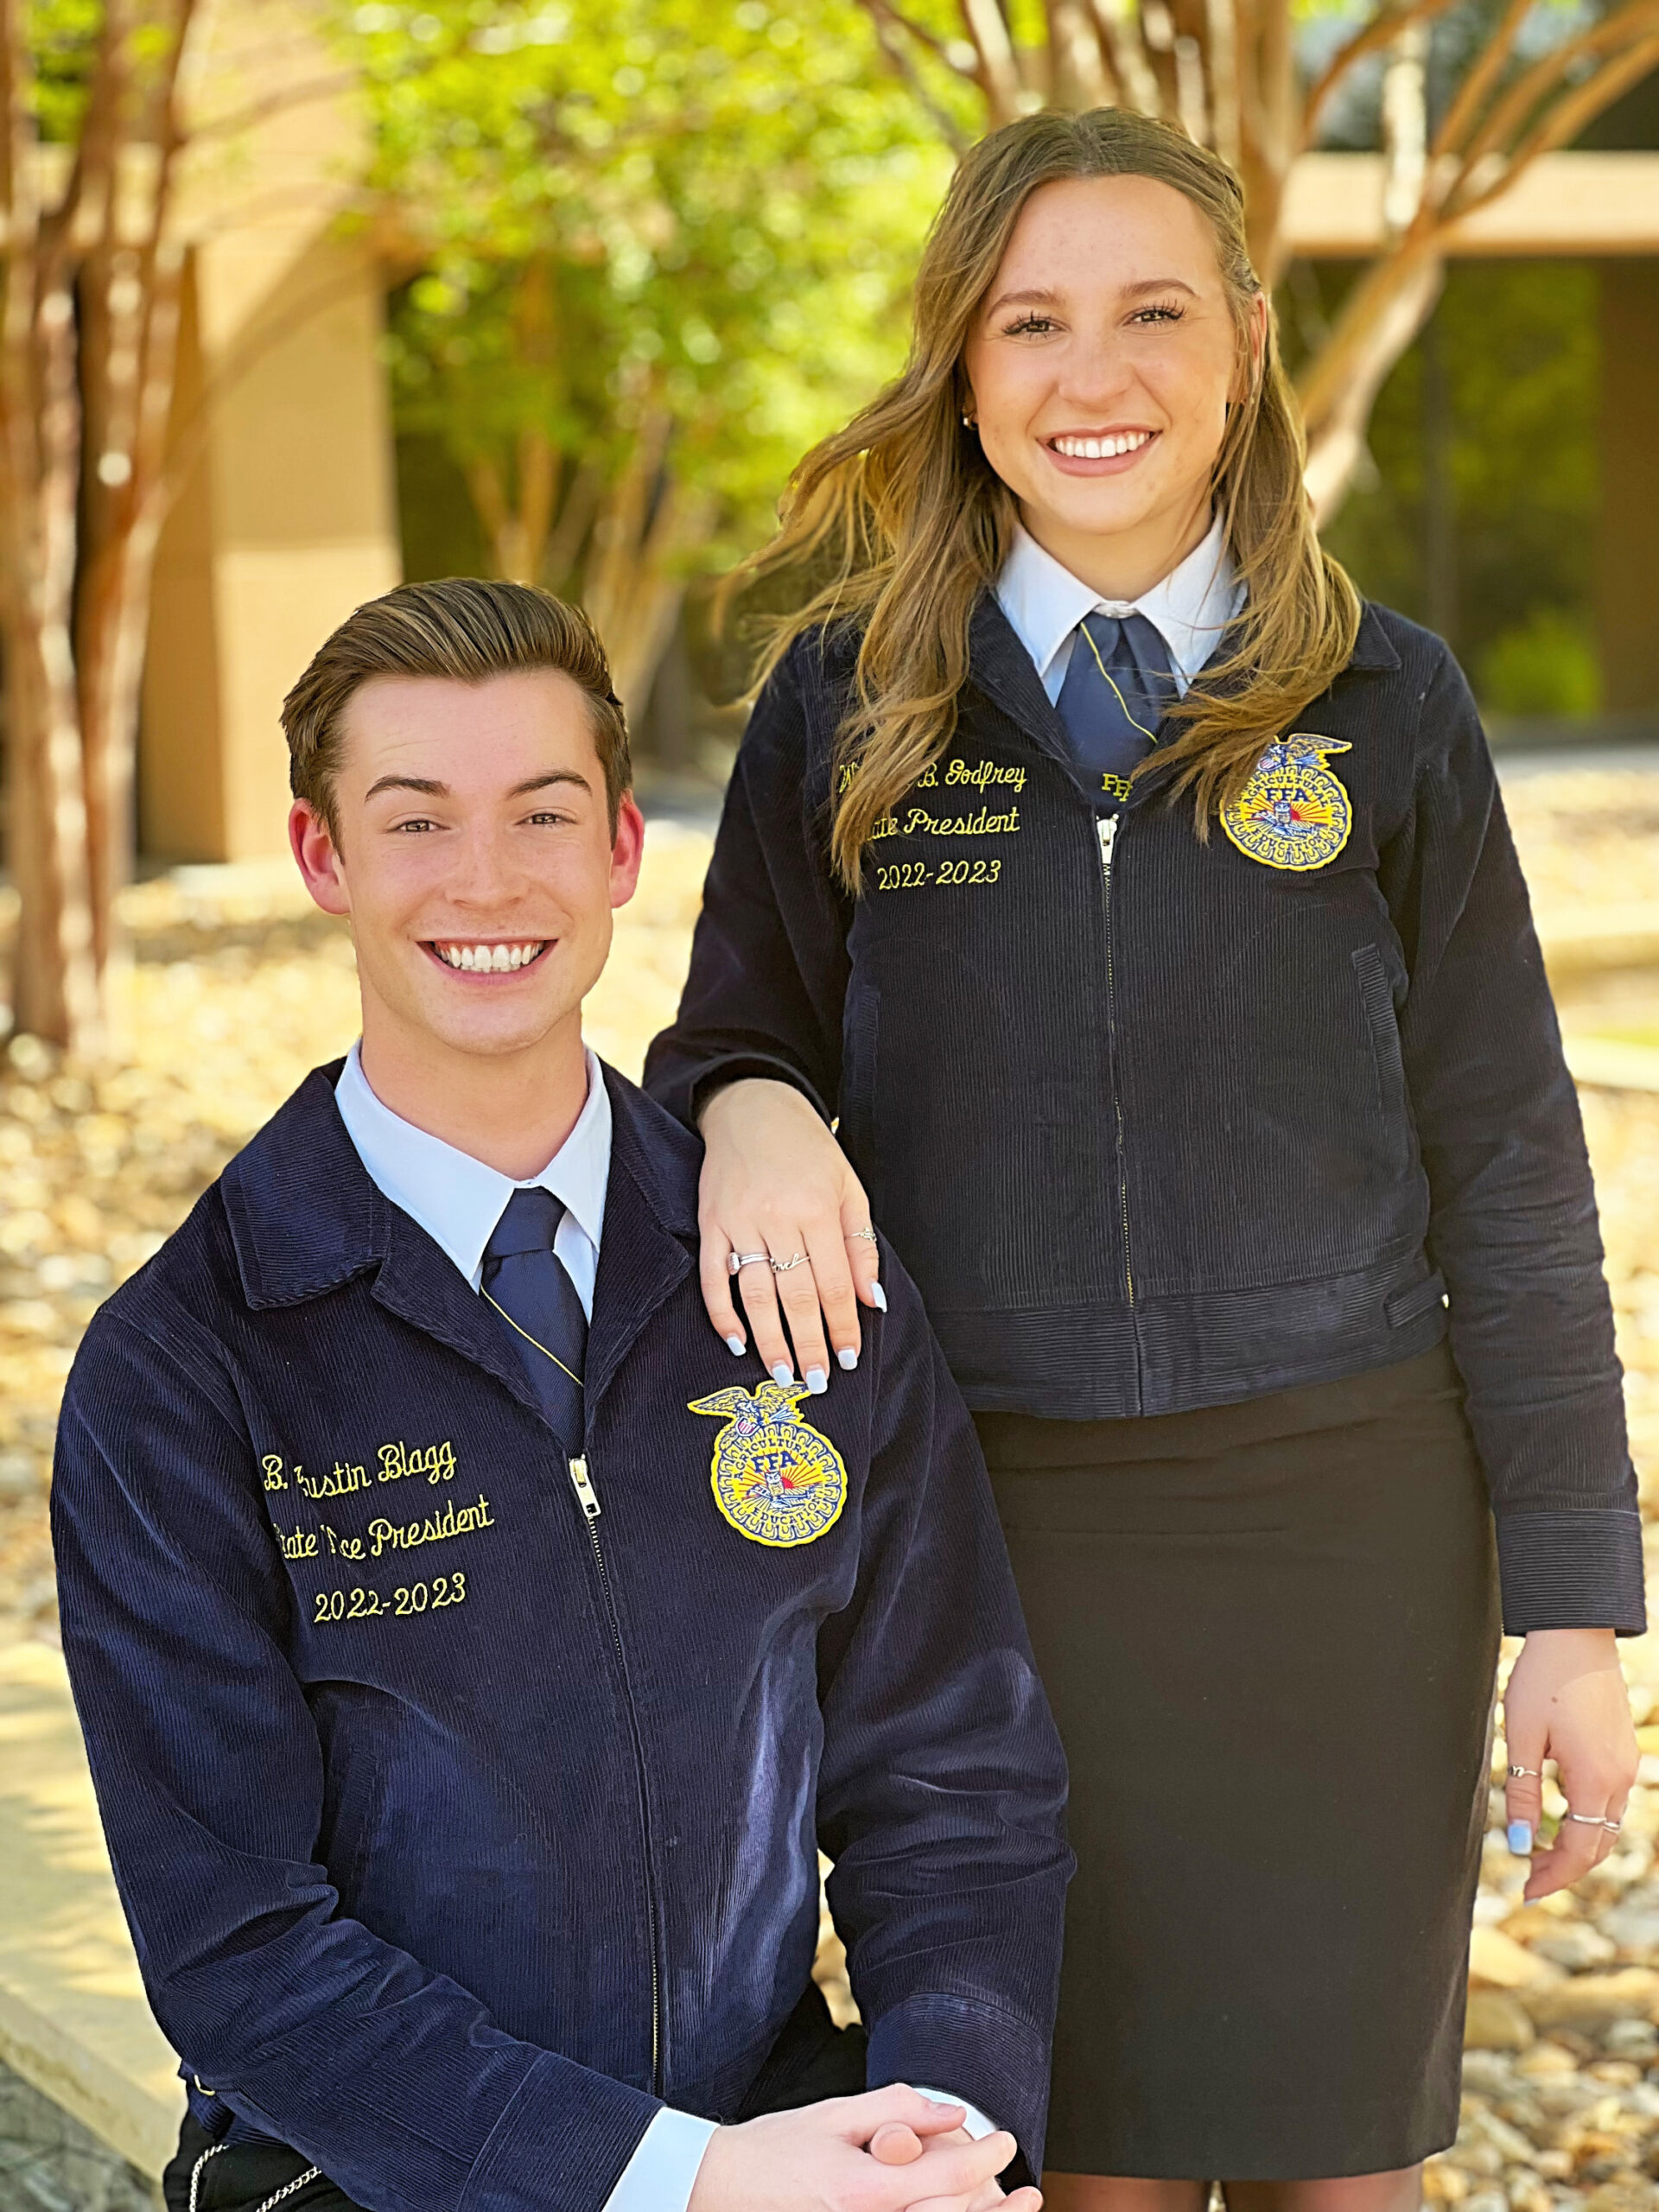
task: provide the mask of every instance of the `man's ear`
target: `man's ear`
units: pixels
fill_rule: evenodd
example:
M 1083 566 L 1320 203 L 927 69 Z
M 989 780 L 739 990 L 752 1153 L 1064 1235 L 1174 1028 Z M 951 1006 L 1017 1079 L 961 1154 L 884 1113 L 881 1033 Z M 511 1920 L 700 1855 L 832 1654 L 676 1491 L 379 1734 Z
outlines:
M 611 904 L 613 909 L 627 903 L 635 893 L 641 866 L 645 833 L 644 819 L 632 793 L 625 793 L 620 804 L 616 832 L 613 841 L 610 876 Z
M 291 808 L 288 825 L 290 847 L 308 890 L 315 903 L 327 913 L 340 916 L 350 914 L 350 901 L 342 859 L 335 838 L 326 820 L 309 801 L 299 798 Z

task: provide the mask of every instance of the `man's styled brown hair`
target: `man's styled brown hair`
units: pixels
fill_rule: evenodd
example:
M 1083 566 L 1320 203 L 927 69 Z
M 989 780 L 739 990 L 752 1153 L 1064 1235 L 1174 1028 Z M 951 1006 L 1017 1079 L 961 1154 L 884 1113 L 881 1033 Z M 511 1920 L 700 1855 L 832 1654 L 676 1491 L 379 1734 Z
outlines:
M 496 676 L 544 669 L 568 675 L 588 696 L 596 748 L 604 772 L 610 828 L 614 836 L 621 799 L 632 785 L 626 716 L 613 689 L 607 657 L 598 634 L 582 613 L 535 587 L 499 580 L 453 577 L 404 585 L 356 608 L 322 645 L 283 702 L 281 717 L 290 754 L 290 788 L 295 797 L 308 803 L 335 833 L 334 780 L 340 765 L 344 709 L 360 686 L 378 677 L 445 678 L 475 685 Z

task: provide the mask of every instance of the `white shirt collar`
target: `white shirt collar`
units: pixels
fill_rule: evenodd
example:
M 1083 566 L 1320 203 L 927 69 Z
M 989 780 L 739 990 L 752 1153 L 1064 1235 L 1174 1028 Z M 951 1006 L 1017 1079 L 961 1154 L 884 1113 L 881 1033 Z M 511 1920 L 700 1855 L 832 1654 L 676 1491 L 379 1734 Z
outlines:
M 519 1184 L 479 1160 L 403 1119 L 376 1096 L 361 1069 L 359 1046 L 353 1045 L 336 1087 L 336 1103 L 364 1167 L 384 1194 L 423 1228 L 474 1287 L 479 1284 L 485 1248 L 514 1188 L 541 1185 L 568 1209 L 555 1248 L 572 1273 L 590 1308 L 593 1267 L 583 1269 L 585 1286 L 566 1247 L 572 1232 L 579 1231 L 596 1262 L 604 1216 L 612 1145 L 612 1108 L 598 1061 L 590 1049 L 585 1053 L 588 1095 L 568 1139 L 543 1171 Z
M 1166 643 L 1180 689 L 1184 691 L 1214 652 L 1223 631 L 1236 613 L 1243 595 L 1217 514 L 1203 540 L 1173 571 L 1135 601 L 1104 601 L 1048 552 L 1017 522 L 1014 543 L 997 581 L 995 595 L 1052 697 L 1059 688 L 1054 664 L 1084 617 L 1097 610 L 1116 618 L 1139 612 L 1154 623 Z

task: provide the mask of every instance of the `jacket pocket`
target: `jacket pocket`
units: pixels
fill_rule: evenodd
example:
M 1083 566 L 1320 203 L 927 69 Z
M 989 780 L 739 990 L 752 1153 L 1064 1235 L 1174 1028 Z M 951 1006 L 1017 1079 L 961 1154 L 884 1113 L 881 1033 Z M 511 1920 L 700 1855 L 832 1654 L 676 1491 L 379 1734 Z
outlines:
M 1353 949 L 1351 959 L 1374 1064 L 1378 1107 L 1386 1122 L 1402 1132 L 1407 1117 L 1407 1090 L 1398 1026 L 1389 973 L 1380 948 L 1368 942 Z

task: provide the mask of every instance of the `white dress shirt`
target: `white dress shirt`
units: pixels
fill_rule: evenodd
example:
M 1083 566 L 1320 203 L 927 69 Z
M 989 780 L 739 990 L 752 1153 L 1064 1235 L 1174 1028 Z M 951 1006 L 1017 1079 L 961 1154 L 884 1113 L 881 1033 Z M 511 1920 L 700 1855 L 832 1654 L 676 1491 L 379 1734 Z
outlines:
M 362 1071 L 359 1047 L 354 1044 L 336 1086 L 336 1104 L 365 1170 L 384 1195 L 423 1228 L 477 1291 L 487 1242 L 515 1188 L 545 1187 L 565 1208 L 553 1249 L 569 1274 L 590 1321 L 612 1149 L 612 1109 L 597 1058 L 587 1052 L 588 1096 L 582 1111 L 563 1145 L 539 1174 L 517 1181 L 398 1116 L 376 1096 Z M 715 2123 L 666 2107 L 652 2121 L 601 2212 L 685 2212 Z M 992 2123 L 969 2107 L 969 2132 L 976 2138 L 992 2132 Z M 957 2101 L 938 2092 L 923 2091 L 940 2102 Z
M 1093 612 L 1120 619 L 1137 612 L 1153 622 L 1170 651 L 1173 677 L 1181 696 L 1214 652 L 1226 626 L 1236 613 L 1244 597 L 1217 514 L 1205 538 L 1171 573 L 1132 602 L 1103 600 L 1038 543 L 1021 524 L 1016 524 L 1014 541 L 995 587 L 999 603 L 1034 664 L 1052 703 L 1058 698 L 1079 622 Z
M 564 1205 L 553 1249 L 569 1274 L 590 1321 L 611 1157 L 611 1103 L 594 1055 L 586 1053 L 588 1094 L 583 1108 L 564 1143 L 540 1173 L 517 1182 L 480 1160 L 410 1123 L 380 1102 L 362 1071 L 359 1046 L 354 1045 L 336 1087 L 336 1103 L 364 1167 L 384 1194 L 419 1224 L 454 1263 L 475 1291 L 480 1287 L 485 1249 L 515 1189 L 543 1186 Z

